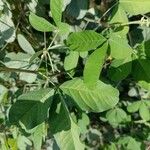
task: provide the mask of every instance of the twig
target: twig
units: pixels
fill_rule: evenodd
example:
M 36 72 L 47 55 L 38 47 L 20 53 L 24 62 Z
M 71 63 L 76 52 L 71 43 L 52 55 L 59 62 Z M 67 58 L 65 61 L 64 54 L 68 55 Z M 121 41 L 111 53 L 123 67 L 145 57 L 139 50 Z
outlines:
M 0 68 L 0 72 L 22 72 L 29 73 L 38 74 L 38 72 L 33 70 L 21 69 L 15 68 L 1 67 Z

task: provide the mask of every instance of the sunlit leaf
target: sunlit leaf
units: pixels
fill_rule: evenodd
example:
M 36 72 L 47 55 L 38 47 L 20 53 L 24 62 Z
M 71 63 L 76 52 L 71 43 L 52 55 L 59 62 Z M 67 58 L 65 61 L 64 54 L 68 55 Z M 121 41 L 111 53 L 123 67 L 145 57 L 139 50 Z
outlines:
M 105 59 L 108 46 L 108 45 L 106 42 L 104 45 L 94 51 L 89 57 L 85 65 L 84 72 L 83 77 L 84 75 L 84 82 L 87 86 L 92 88 L 93 87 L 94 87 L 99 79 L 99 76 L 103 67 L 104 61 Z
M 50 0 L 50 6 L 52 17 L 57 25 L 59 23 L 61 22 L 62 14 L 63 4 L 63 0 Z
M 65 70 L 69 70 L 74 69 L 77 65 L 79 56 L 79 52 L 72 51 L 69 53 L 70 54 L 65 57 L 64 66 Z
M 38 30 L 36 31 L 47 32 L 54 31 L 55 30 L 55 26 L 54 26 L 49 22 L 45 19 L 36 15 L 35 14 L 31 12 L 29 16 L 29 19 L 30 23 L 34 29 Z
M 148 0 L 143 0 L 145 1 L 141 0 L 120 0 L 119 2 L 120 4 L 126 12 L 127 12 L 131 15 L 145 14 L 146 13 L 150 12 L 150 8 L 149 10 L 150 6 L 150 1 Z
M 20 46 L 23 50 L 29 54 L 34 54 L 35 52 L 33 48 L 29 42 L 27 40 L 22 34 L 18 34 L 17 36 L 18 42 Z
M 67 41 L 67 45 L 69 46 L 70 50 L 82 52 L 80 51 L 88 51 L 96 48 L 100 45 L 106 41 L 106 40 L 102 35 L 97 33 L 93 31 L 89 31 L 91 30 L 87 31 L 77 32 L 71 34 L 68 38 Z
M 60 87 L 66 95 L 70 96 L 77 105 L 82 109 L 86 111 L 98 112 L 102 112 L 109 109 L 114 107 L 118 102 L 119 98 L 119 94 L 118 90 L 114 88 L 110 85 L 108 85 L 100 81 L 97 81 L 97 84 L 95 88 L 94 89 L 90 89 L 84 84 L 83 80 L 79 78 L 75 78 L 75 79 L 68 81 L 62 84 Z

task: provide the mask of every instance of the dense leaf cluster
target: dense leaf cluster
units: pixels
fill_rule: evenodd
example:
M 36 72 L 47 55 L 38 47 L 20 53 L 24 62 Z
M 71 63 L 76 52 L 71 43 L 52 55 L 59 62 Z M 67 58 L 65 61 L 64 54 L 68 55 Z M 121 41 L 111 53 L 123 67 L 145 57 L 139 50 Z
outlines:
M 124 0 L 65 0 L 23 0 L 19 1 L 1 0 L 0 3 L 0 124 L 0 149 L 5 150 L 9 149 L 16 150 L 21 150 L 32 149 L 39 150 L 43 149 L 78 150 L 90 149 L 119 150 L 144 150 L 150 148 L 150 41 L 150 21 L 149 17 L 150 9 L 150 0 Z

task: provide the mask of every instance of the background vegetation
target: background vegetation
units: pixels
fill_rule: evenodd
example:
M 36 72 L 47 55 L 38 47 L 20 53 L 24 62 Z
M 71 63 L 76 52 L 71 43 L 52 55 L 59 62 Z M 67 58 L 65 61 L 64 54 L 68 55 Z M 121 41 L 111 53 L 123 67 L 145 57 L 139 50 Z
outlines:
M 148 0 L 44 0 L 0 0 L 0 149 L 5 150 L 29 150 L 33 149 L 38 150 L 58 150 L 80 150 L 85 149 L 90 150 L 141 150 L 150 149 L 150 43 L 150 1 Z

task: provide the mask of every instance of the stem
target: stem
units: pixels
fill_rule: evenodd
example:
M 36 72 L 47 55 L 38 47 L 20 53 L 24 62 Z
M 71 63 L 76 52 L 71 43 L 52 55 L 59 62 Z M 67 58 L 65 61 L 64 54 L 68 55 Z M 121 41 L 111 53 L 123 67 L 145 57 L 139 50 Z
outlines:
M 49 59 L 51 66 L 53 74 L 55 70 L 54 71 L 54 66 L 52 60 L 52 59 L 49 53 L 47 51 L 47 55 Z M 60 31 L 57 31 L 54 37 L 49 46 L 49 50 L 50 49 L 54 42 L 59 32 Z M 47 49 L 46 48 L 46 50 L 47 50 Z
M 137 120 L 139 121 L 134 121 L 134 123 L 144 124 L 146 126 L 150 127 L 150 123 L 149 123 L 144 120 Z
M 113 9 L 119 2 L 118 1 L 106 11 L 99 20 L 99 23 L 102 19 L 102 18 L 106 16 L 109 11 L 111 11 L 111 9 Z
M 15 68 L 1 67 L 0 67 L 0 72 L 21 72 L 30 73 L 37 74 L 39 72 L 32 70 L 21 69 Z
M 141 24 L 141 20 L 137 21 L 132 21 L 127 23 L 123 23 L 118 26 L 126 26 L 134 24 Z
M 8 43 L 7 43 L 0 49 L 0 53 L 1 52 L 7 47 Z
M 58 30 L 56 33 L 49 46 L 49 48 L 52 46 L 59 32 Z
M 47 49 L 46 42 L 46 32 L 44 32 L 44 48 Z
M 51 57 L 49 53 L 47 53 L 47 55 L 49 59 L 51 66 L 53 74 L 55 72 L 54 68 Z

